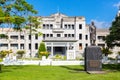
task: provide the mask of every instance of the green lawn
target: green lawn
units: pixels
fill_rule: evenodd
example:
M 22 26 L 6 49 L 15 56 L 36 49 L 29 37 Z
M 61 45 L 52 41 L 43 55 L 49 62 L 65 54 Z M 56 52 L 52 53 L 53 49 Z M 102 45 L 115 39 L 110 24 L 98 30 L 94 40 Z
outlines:
M 120 64 L 118 65 L 105 65 L 104 64 L 103 69 L 108 72 L 104 74 L 89 74 L 82 70 L 84 69 L 83 66 L 3 66 L 2 68 L 2 72 L 0 74 L 0 80 L 120 80 Z

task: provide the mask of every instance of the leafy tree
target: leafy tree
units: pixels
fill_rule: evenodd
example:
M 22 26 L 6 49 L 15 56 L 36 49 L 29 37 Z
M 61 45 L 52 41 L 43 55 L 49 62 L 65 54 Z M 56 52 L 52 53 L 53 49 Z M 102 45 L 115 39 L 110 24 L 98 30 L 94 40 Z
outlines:
M 105 56 L 109 56 L 107 55 L 112 54 L 112 51 L 108 50 L 110 49 L 106 47 L 107 48 L 102 48 L 102 52 Z
M 0 21 L 2 26 L 8 26 L 10 28 L 12 27 L 14 30 L 19 31 L 21 32 L 23 28 L 24 30 L 26 26 L 29 26 L 30 34 L 31 35 L 33 31 L 36 32 L 37 32 L 37 29 L 35 28 L 38 28 L 39 22 L 37 21 L 37 17 L 30 17 L 33 16 L 35 14 L 37 14 L 37 12 L 33 7 L 33 6 L 26 2 L 28 1 L 25 0 L 0 0 L 0 6 L 1 4 L 0 9 L 0 13 L 1 11 L 0 15 L 1 17 Z M 41 34 L 40 31 L 39 34 Z M 20 34 L 21 36 L 21 33 Z M 31 41 L 32 43 L 32 40 Z M 31 45 L 32 47 L 32 44 Z
M 107 45 L 109 48 L 113 48 L 115 46 L 120 46 L 120 16 L 116 16 L 115 19 L 116 20 L 112 22 L 112 25 L 109 30 L 110 30 L 110 34 L 106 37 L 106 41 Z
M 28 1 L 24 0 L 0 0 L 0 6 L 1 4 L 0 9 L 1 14 L 0 12 L 1 20 L 0 21 L 5 24 L 2 25 L 7 26 L 9 25 L 10 28 L 12 26 L 13 27 L 15 28 L 13 29 L 20 30 L 26 25 L 25 23 L 29 20 L 28 17 L 33 14 L 37 14 L 37 12 L 38 11 L 34 10 L 33 6 L 26 2 Z M 10 25 L 11 23 L 11 26 Z

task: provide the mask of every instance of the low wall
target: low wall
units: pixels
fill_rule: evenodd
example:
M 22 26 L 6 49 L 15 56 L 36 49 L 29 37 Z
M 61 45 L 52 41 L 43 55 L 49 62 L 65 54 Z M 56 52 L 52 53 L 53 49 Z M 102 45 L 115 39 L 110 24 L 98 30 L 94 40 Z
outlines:
M 49 65 L 56 66 L 69 65 L 84 65 L 84 61 L 59 61 L 45 60 L 41 61 L 37 60 L 20 60 L 15 62 L 9 63 L 2 63 L 5 65 L 37 65 L 44 66 Z

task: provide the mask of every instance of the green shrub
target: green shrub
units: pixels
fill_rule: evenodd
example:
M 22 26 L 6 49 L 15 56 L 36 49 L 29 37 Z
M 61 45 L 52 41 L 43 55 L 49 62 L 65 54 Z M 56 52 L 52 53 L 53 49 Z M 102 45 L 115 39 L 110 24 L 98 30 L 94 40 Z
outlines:
M 58 54 L 56 54 L 55 57 L 57 59 L 62 59 L 62 55 Z
M 27 53 L 23 50 L 19 50 L 15 53 L 19 55 L 18 58 L 22 58 L 23 56 L 23 54 Z
M 39 47 L 38 52 L 39 57 L 42 56 L 46 56 L 46 59 L 49 55 L 49 51 L 48 53 L 44 42 L 41 42 Z
M 14 51 L 11 50 L 4 50 L 0 51 L 0 58 L 4 58 L 8 53 L 8 55 Z
M 66 60 L 68 58 L 65 56 L 60 54 L 56 54 L 54 57 L 54 59 L 59 60 Z

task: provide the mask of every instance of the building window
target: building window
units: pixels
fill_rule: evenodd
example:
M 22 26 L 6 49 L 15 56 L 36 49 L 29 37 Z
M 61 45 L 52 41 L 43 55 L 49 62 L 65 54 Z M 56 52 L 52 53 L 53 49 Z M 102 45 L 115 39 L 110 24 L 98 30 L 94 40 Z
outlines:
M 53 37 L 53 34 L 50 34 L 50 37 Z
M 47 34 L 47 37 L 49 37 L 49 34 Z
M 103 48 L 104 46 L 105 48 L 105 44 L 98 44 L 98 46 Z
M 79 24 L 79 29 L 82 29 L 82 24 Z
M 31 40 L 31 35 L 29 35 L 29 40 Z
M 87 42 L 86 44 L 86 48 L 88 46 Z
M 74 37 L 74 34 L 72 34 L 72 37 Z
M 17 35 L 13 35 L 9 37 L 12 39 L 18 40 L 18 36 Z
M 43 29 L 45 29 L 45 24 L 43 24 Z
M 74 25 L 72 23 L 72 29 L 74 29 Z
M 46 25 L 47 29 L 49 29 L 49 24 Z
M 24 35 L 22 35 L 21 34 L 20 39 L 23 39 L 24 41 Z
M 106 36 L 98 36 L 98 40 L 103 41 L 104 41 L 105 37 Z
M 45 34 L 43 34 L 43 38 L 45 38 Z
M 35 38 L 37 41 L 38 37 L 38 34 L 35 34 Z
M 71 25 L 69 23 L 68 28 L 69 29 L 71 29 Z
M 47 46 L 47 51 L 50 52 L 51 52 L 51 47 L 49 46 Z
M 79 34 L 79 38 L 81 41 L 82 37 L 82 34 Z
M 71 37 L 71 34 L 68 34 L 68 37 Z
M 67 24 L 64 25 L 65 29 L 67 29 Z
M 57 37 L 61 37 L 61 34 L 57 34 Z
M 83 49 L 82 48 L 82 43 L 79 43 L 79 50 Z
M 29 49 L 31 49 L 31 44 L 29 42 Z
M 64 37 L 67 37 L 67 34 L 64 34 Z
M 50 29 L 53 29 L 53 24 L 50 24 Z
M 86 34 L 85 39 L 88 40 L 88 35 L 87 36 Z
M 24 49 L 24 44 L 20 44 L 20 49 Z
M 35 43 L 35 49 L 38 49 L 38 43 Z
M 1 42 L 0 46 L 1 50 L 3 48 L 4 49 L 8 49 L 8 44 L 2 44 Z
M 16 49 L 18 49 L 18 44 L 12 44 L 10 45 L 13 50 Z

